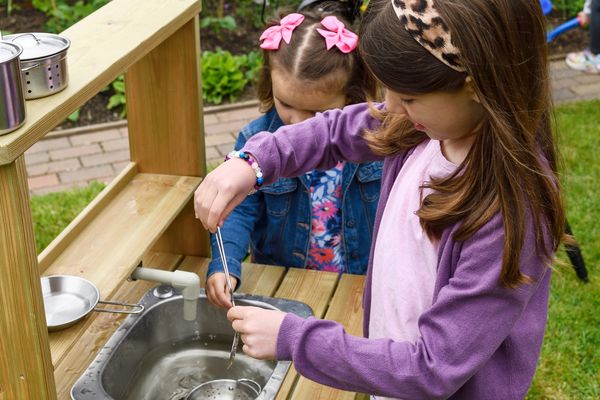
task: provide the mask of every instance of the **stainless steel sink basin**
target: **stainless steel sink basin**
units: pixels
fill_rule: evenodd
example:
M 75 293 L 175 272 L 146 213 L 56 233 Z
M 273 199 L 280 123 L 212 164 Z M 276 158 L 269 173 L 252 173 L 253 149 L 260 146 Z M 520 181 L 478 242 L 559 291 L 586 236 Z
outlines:
M 197 306 L 197 320 L 185 321 L 183 317 L 183 300 L 177 289 L 163 285 L 149 291 L 140 302 L 146 308 L 142 314 L 128 316 L 73 387 L 70 396 L 77 400 L 113 399 L 118 400 L 183 400 L 192 389 L 205 382 L 220 379 L 249 379 L 259 384 L 262 389 L 257 399 L 270 399 L 274 398 L 290 365 L 290 362 L 258 361 L 243 354 L 240 346 L 234 364 L 227 370 L 233 332 L 224 310 L 215 308 L 209 304 L 204 293 L 200 295 Z M 237 305 L 251 305 L 294 313 L 304 317 L 312 315 L 312 310 L 306 304 L 290 300 L 246 295 L 235 295 Z

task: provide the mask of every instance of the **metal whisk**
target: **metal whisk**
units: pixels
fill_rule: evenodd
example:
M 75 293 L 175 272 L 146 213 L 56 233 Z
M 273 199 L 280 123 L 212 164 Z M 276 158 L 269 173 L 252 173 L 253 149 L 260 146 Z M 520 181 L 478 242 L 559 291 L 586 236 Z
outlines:
M 224 248 L 220 227 L 217 226 L 216 239 L 226 278 L 227 285 L 230 292 L 231 300 L 232 305 L 235 306 L 235 303 L 233 293 L 233 288 L 232 286 L 229 272 L 226 258 Z M 228 369 L 230 368 L 234 361 L 237 350 L 239 339 L 239 333 L 236 331 L 234 334 L 233 341 L 230 353 L 229 364 L 227 368 Z

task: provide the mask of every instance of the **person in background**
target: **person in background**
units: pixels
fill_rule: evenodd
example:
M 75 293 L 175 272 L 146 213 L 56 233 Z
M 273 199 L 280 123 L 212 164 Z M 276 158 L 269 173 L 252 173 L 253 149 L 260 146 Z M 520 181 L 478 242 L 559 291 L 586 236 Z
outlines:
M 221 231 L 233 287 L 237 286 L 241 278 L 241 262 L 247 257 L 249 248 L 252 261 L 258 263 L 365 275 L 368 262 L 371 236 L 379 195 L 382 164 L 378 162 L 353 163 L 341 161 L 323 170 L 311 170 L 297 177 L 287 177 L 259 187 L 232 211 L 230 218 L 224 222 Z M 343 18 L 327 11 L 335 8 L 322 3 L 324 12 L 304 12 L 281 15 L 260 37 L 264 58 L 264 65 L 258 81 L 258 97 L 263 115 L 241 130 L 234 150 L 228 157 L 239 158 L 244 156 L 236 150 L 241 149 L 251 137 L 262 131 L 274 132 L 282 126 L 303 121 L 320 112 L 362 102 L 377 95 L 377 84 L 366 71 L 357 51 L 358 37 Z M 219 252 L 213 235 L 212 240 L 212 259 L 209 266 L 206 292 L 210 303 L 222 307 L 230 307 L 230 297 Z
M 583 9 L 578 15 L 581 26 L 590 26 L 590 46 L 582 51 L 569 53 L 566 58 L 566 62 L 569 67 L 575 70 L 596 74 L 600 74 L 600 0 L 586 0 Z

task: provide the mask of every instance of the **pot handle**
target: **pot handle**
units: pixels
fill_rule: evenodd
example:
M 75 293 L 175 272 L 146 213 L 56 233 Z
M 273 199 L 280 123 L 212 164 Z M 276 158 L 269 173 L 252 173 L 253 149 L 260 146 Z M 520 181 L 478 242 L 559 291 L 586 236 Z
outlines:
M 13 42 L 19 38 L 25 36 L 29 35 L 33 36 L 36 41 L 37 45 L 38 43 L 39 45 L 40 41 L 33 33 L 24 33 L 16 36 L 11 39 L 9 39 Z
M 42 63 L 37 63 L 20 69 L 22 70 L 20 71 L 25 72 L 31 70 L 38 67 L 42 65 Z M 62 62 L 65 58 L 66 60 L 66 54 L 65 56 L 59 59 L 54 61 L 56 63 Z
M 21 68 L 21 71 L 24 72 L 28 71 L 32 69 L 36 68 L 42 64 L 38 63 L 24 68 Z
M 111 301 L 103 301 L 101 300 L 97 303 L 102 304 L 118 305 L 120 306 L 133 308 L 130 310 L 119 310 L 108 308 L 95 308 L 92 310 L 99 312 L 121 313 L 122 314 L 139 314 L 144 311 L 144 306 L 140 304 L 131 304 L 119 302 Z
M 256 395 L 259 395 L 262 390 L 262 387 L 258 383 L 253 380 L 245 378 L 242 378 L 237 380 L 237 382 L 245 385 L 249 387 L 254 391 L 255 391 Z

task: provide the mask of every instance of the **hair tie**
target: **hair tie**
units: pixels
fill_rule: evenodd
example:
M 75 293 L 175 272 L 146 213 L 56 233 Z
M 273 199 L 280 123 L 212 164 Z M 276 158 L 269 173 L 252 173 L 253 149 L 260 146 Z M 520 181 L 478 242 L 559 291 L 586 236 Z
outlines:
M 459 72 L 465 72 L 465 67 L 459 63 L 460 53 L 458 48 L 452 44 L 450 31 L 435 7 L 434 0 L 390 0 L 396 14 L 404 28 L 419 44 L 444 64 L 453 69 Z
M 335 46 L 343 53 L 348 53 L 352 51 L 357 47 L 358 37 L 355 33 L 345 28 L 345 26 L 336 16 L 328 16 L 322 19 L 321 23 L 326 29 L 317 28 L 317 31 L 325 38 L 327 51 L 328 50 Z
M 295 28 L 303 22 L 304 16 L 298 13 L 292 13 L 281 19 L 280 24 L 268 28 L 260 36 L 259 40 L 264 41 L 260 44 L 260 48 L 270 50 L 278 50 L 282 39 L 288 44 L 290 43 L 292 33 Z

